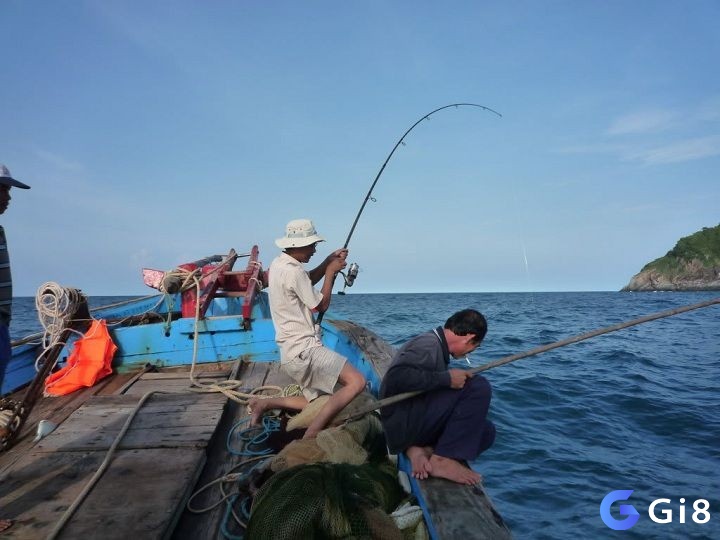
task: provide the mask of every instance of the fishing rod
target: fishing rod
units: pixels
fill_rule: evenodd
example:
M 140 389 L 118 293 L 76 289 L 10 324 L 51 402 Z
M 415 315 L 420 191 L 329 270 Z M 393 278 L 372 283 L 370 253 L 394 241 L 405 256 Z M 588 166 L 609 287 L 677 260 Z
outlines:
M 467 370 L 474 375 L 493 368 L 558 348 L 583 341 L 605 334 L 652 321 L 715 305 L 720 304 L 720 297 L 714 299 L 652 314 L 564 339 L 547 345 L 540 346 L 525 352 L 504 357 L 475 368 Z M 354 420 L 376 410 L 425 393 L 424 389 L 395 395 L 378 401 L 349 416 L 345 422 Z
M 399 146 L 404 143 L 405 137 L 419 124 L 434 114 L 445 109 L 463 107 L 473 107 L 482 109 L 493 113 L 501 117 L 503 116 L 496 111 L 488 107 L 473 103 L 452 103 L 438 108 L 424 115 L 415 122 L 400 138 L 396 143 L 383 163 L 368 191 L 352 224 L 351 228 L 344 244 L 342 248 L 347 249 L 358 222 L 369 200 L 376 201 L 372 196 L 373 191 L 388 163 Z M 343 276 L 345 283 L 342 290 L 337 294 L 345 294 L 345 288 L 353 285 L 359 271 L 359 267 L 357 263 L 353 263 L 349 266 L 347 274 L 340 272 Z M 322 313 L 318 318 L 322 321 Z

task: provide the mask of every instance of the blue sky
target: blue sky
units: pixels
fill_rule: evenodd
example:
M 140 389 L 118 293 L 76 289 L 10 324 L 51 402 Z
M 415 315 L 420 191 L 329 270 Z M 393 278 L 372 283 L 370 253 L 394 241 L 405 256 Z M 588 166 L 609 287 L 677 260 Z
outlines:
M 351 256 L 362 268 L 353 292 L 618 290 L 647 262 L 667 252 L 680 237 L 720 222 L 720 32 L 720 5 L 716 1 L 504 2 L 234 2 L 46 1 L 4 0 L 0 5 L 1 118 L 0 161 L 33 189 L 13 191 L 12 205 L 2 218 L 12 254 L 15 295 L 31 295 L 48 279 L 96 295 L 148 293 L 139 276 L 142 266 L 164 269 L 208 255 L 258 244 L 266 267 L 278 251 L 273 242 L 290 219 L 309 216 L 328 241 L 316 258 L 342 244 L 371 182 L 396 139 L 422 115 L 449 102 L 475 102 L 501 112 L 502 118 L 473 108 L 447 109 L 416 128 L 388 165 L 350 243 Z

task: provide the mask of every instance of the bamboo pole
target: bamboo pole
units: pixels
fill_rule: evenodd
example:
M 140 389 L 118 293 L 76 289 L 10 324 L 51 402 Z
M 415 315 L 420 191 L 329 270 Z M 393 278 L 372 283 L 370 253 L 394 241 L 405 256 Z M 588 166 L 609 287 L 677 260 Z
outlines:
M 720 304 L 720 297 L 710 300 L 664 311 L 641 317 L 574 336 L 546 345 L 540 346 L 525 352 L 507 356 L 467 371 L 475 374 L 525 358 L 602 335 L 652 321 L 715 305 Z M 378 401 L 372 404 L 372 409 L 362 410 L 349 416 L 346 421 L 350 421 L 359 418 L 368 413 L 422 394 L 426 391 L 422 390 L 398 394 Z

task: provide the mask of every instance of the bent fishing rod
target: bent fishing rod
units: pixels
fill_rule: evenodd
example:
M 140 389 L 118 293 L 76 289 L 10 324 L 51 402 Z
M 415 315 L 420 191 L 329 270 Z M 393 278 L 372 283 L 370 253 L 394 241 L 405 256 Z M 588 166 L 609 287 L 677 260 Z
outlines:
M 390 160 L 399 146 L 405 144 L 404 140 L 414 128 L 434 114 L 449 108 L 468 107 L 475 107 L 495 114 L 499 117 L 503 117 L 500 113 L 488 107 L 473 103 L 452 103 L 438 108 L 420 117 L 415 123 L 410 126 L 395 144 L 380 168 L 366 195 L 354 220 L 348 235 L 342 249 L 347 249 L 358 222 L 367 204 L 371 200 L 376 201 L 372 196 L 373 191 Z M 345 287 L 352 286 L 359 271 L 359 267 L 357 263 L 353 263 L 349 266 L 347 274 L 341 272 L 345 283 L 342 291 L 337 294 L 344 294 Z M 318 315 L 317 325 L 322 321 L 323 315 L 322 313 Z
M 528 351 L 504 357 L 475 368 L 466 370 L 474 375 L 493 368 L 555 349 L 590 339 L 602 335 L 659 319 L 673 316 L 683 313 L 720 304 L 720 297 L 713 299 L 652 314 L 567 338 L 557 342 L 537 347 Z M 349 422 L 379 409 L 425 393 L 424 389 L 398 394 L 378 401 L 347 417 L 344 421 Z
M 354 232 L 357 224 L 369 200 L 373 200 L 372 193 L 388 163 L 399 146 L 404 143 L 405 137 L 419 124 L 437 112 L 453 107 L 457 108 L 462 106 L 475 107 L 491 112 L 501 117 L 503 116 L 496 111 L 488 107 L 482 105 L 471 103 L 455 103 L 440 107 L 426 114 L 416 121 L 398 140 L 382 165 L 365 197 L 352 225 L 343 248 L 347 248 Z

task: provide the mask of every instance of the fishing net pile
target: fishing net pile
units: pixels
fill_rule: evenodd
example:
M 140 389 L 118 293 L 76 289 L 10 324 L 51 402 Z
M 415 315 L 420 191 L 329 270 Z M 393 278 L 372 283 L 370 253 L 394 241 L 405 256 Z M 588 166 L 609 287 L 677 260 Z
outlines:
M 248 538 L 263 540 L 280 540 L 340 538 L 372 538 L 394 540 L 403 540 L 403 534 L 389 515 L 397 506 L 405 494 L 397 481 L 394 467 L 387 462 L 381 465 L 373 464 L 360 465 L 317 463 L 293 467 L 273 475 L 256 494 L 247 531 Z
M 398 510 L 400 502 L 407 501 L 408 497 L 398 481 L 396 467 L 388 458 L 381 424 L 376 415 L 370 414 L 357 420 L 334 426 L 321 431 L 316 438 L 294 440 L 279 452 L 272 460 L 269 468 L 274 472 L 255 494 L 247 528 L 247 538 L 280 540 L 311 539 L 364 539 L 395 540 L 427 538 L 420 509 L 406 504 Z M 306 427 L 324 403 L 320 402 L 313 407 L 309 406 L 288 424 L 288 429 Z M 337 417 L 335 424 L 350 416 L 359 408 L 366 407 L 372 396 L 360 395 Z

